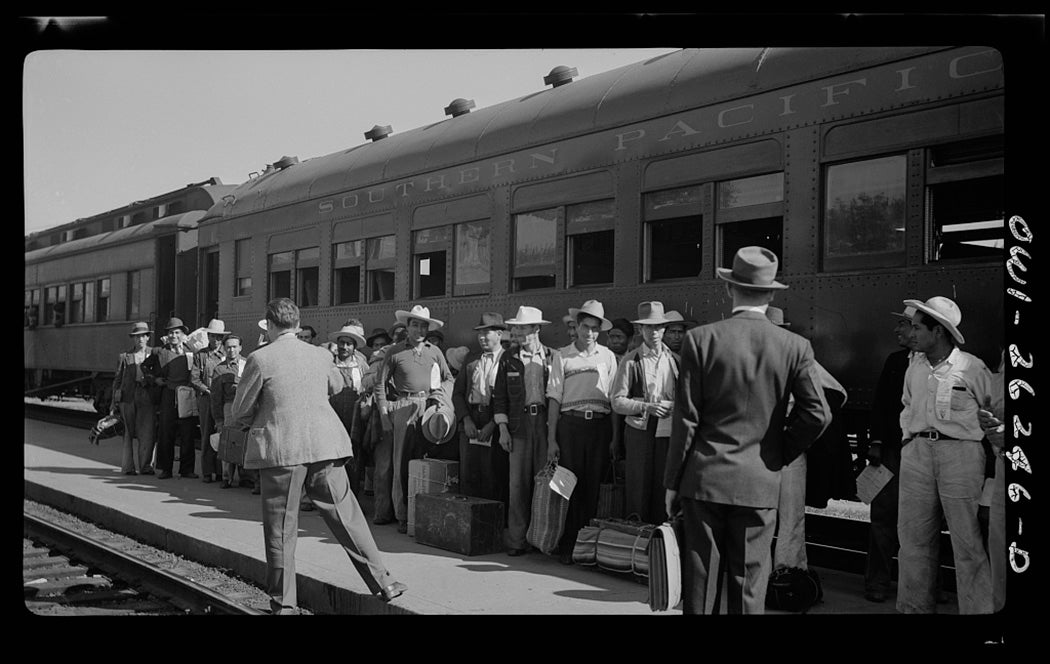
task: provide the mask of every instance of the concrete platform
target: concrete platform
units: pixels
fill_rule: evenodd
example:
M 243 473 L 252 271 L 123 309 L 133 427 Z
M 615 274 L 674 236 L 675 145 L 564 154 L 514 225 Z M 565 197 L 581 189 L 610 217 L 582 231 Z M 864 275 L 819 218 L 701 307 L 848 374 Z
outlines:
M 396 524 L 371 527 L 391 574 L 408 585 L 409 591 L 388 605 L 372 597 L 317 512 L 300 512 L 300 531 L 296 555 L 300 605 L 316 613 L 363 614 L 403 613 L 416 614 L 479 615 L 521 614 L 662 616 L 680 614 L 681 605 L 675 611 L 654 613 L 647 607 L 647 587 L 625 577 L 587 567 L 561 565 L 556 559 L 534 552 L 514 559 L 502 553 L 469 558 L 418 543 L 412 537 L 397 533 Z M 202 563 L 223 567 L 261 584 L 265 570 L 259 497 L 242 488 L 221 489 L 219 483 L 205 484 L 200 480 L 121 475 L 119 468 L 122 440 L 110 437 L 96 446 L 87 442 L 88 431 L 26 419 L 24 427 L 24 497 L 82 516 L 103 526 Z M 864 601 L 862 578 L 833 570 L 819 569 L 826 597 L 810 614 L 850 614 L 895 613 L 892 594 L 883 605 Z M 372 512 L 371 497 L 361 501 L 369 517 Z M 937 608 L 954 614 L 954 596 L 949 604 Z

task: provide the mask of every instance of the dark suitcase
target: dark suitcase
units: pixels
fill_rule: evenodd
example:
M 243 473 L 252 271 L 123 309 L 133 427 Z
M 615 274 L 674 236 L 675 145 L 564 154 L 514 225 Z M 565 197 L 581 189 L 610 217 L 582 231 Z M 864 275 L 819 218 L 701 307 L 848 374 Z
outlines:
M 416 496 L 415 537 L 418 542 L 470 556 L 490 554 L 503 550 L 504 508 L 503 502 L 455 494 L 429 494 L 421 493 Z
M 224 426 L 220 434 L 219 446 L 217 452 L 218 457 L 223 461 L 241 466 L 243 466 L 245 457 L 248 432 L 243 430 L 228 426 Z

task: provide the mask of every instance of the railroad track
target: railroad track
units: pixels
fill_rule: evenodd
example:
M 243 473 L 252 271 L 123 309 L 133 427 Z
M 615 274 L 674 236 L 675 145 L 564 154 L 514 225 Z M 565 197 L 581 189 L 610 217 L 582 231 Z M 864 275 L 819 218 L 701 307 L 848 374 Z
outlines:
M 25 403 L 24 414 L 26 418 L 85 429 L 85 434 L 103 415 L 96 412 L 84 411 L 32 403 Z
M 34 515 L 24 512 L 24 583 L 26 607 L 34 613 L 61 614 L 159 614 L 264 615 L 262 611 L 252 608 L 188 579 Z

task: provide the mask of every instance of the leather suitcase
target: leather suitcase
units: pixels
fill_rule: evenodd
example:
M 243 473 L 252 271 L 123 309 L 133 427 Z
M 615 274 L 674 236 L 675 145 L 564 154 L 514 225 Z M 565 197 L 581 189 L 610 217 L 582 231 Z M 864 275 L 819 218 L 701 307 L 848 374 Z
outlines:
M 220 433 L 219 446 L 217 452 L 218 457 L 223 461 L 241 466 L 245 465 L 244 464 L 248 431 L 241 430 L 233 427 L 224 426 Z
M 503 502 L 455 494 L 442 493 L 436 494 L 421 493 L 416 496 L 415 537 L 418 542 L 469 556 L 482 555 L 503 551 L 504 507 Z
M 415 536 L 415 503 L 417 495 L 421 493 L 456 493 L 458 489 L 459 472 L 459 461 L 423 458 L 409 460 L 409 467 L 407 509 L 407 535 Z

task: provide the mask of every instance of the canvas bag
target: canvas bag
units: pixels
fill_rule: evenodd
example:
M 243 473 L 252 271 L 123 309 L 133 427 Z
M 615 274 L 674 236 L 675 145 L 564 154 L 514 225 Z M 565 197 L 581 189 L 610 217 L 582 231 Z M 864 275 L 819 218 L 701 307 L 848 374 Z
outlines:
M 599 495 L 596 516 L 603 518 L 622 518 L 626 508 L 625 495 L 624 469 L 622 460 L 610 463 L 605 479 L 599 486 Z
M 612 572 L 632 574 L 640 580 L 648 577 L 650 565 L 648 551 L 650 539 L 655 526 L 638 521 L 634 522 L 617 519 L 596 519 L 579 531 L 573 550 L 573 563 L 581 565 L 595 565 L 601 569 Z
M 196 417 L 199 415 L 196 393 L 192 387 L 183 385 L 176 388 L 177 409 L 179 418 Z
M 556 465 L 553 461 L 549 463 L 535 476 L 531 510 L 531 518 L 526 537 L 527 542 L 546 554 L 551 554 L 557 547 L 564 530 L 569 501 L 554 491 L 551 486 L 551 482 L 554 477 Z

